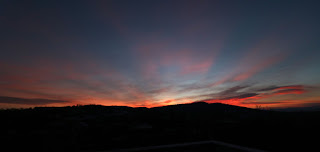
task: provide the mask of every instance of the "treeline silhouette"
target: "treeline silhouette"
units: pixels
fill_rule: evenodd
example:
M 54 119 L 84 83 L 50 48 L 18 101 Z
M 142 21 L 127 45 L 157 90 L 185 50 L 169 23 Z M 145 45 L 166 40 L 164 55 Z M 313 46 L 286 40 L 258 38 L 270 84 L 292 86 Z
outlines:
M 151 108 L 136 108 L 121 106 L 81 105 L 65 107 L 39 107 L 27 109 L 16 109 L 0 110 L 1 128 L 1 142 L 3 148 L 8 147 L 11 151 L 18 150 L 49 151 L 89 151 L 108 150 L 126 148 L 179 143 L 208 140 L 212 139 L 255 148 L 271 151 L 311 150 L 317 147 L 317 140 L 320 126 L 319 124 L 320 112 L 283 112 L 267 110 L 261 110 L 216 103 L 210 104 L 202 102 L 197 103 L 176 105 Z

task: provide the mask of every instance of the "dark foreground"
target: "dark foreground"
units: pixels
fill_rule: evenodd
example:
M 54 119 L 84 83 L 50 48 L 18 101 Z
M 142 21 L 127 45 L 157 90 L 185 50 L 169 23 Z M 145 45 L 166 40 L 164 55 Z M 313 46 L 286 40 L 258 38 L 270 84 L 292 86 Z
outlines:
M 20 150 L 47 151 L 102 151 L 141 147 L 145 147 L 202 141 L 214 140 L 269 151 L 317 151 L 320 125 L 320 112 L 286 112 L 266 111 L 220 104 L 195 103 L 191 104 L 151 108 L 138 108 L 109 106 L 111 107 L 93 105 L 55 108 L 47 107 L 17 110 L 0 110 L 1 128 L 1 147 L 4 148 L 8 147 L 10 151 Z M 207 150 L 228 151 L 228 148 L 209 144 L 195 146 L 175 148 L 168 148 L 164 151 L 202 151 Z

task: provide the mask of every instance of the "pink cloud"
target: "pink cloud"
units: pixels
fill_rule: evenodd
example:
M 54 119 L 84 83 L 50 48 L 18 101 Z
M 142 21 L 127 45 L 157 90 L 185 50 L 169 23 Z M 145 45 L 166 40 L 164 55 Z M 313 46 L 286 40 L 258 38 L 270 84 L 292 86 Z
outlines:
M 203 74 L 207 73 L 211 66 L 212 66 L 213 62 L 211 59 L 205 59 L 207 60 L 200 61 L 200 62 L 189 65 L 186 65 L 182 67 L 180 74 L 184 75 L 189 74 L 195 74 L 193 73 L 199 74 Z
M 277 63 L 278 63 L 284 59 L 284 56 L 276 56 L 278 57 L 273 57 L 265 59 L 257 63 L 248 70 L 237 75 L 232 79 L 235 81 L 240 81 L 245 80 L 251 77 L 257 73 Z
M 278 95 L 291 94 L 302 94 L 306 92 L 305 90 L 297 89 L 290 89 L 286 90 L 281 90 L 274 93 Z
M 278 90 L 291 89 L 304 89 L 304 86 L 300 85 L 292 85 L 290 86 L 282 86 L 274 89 L 275 91 Z

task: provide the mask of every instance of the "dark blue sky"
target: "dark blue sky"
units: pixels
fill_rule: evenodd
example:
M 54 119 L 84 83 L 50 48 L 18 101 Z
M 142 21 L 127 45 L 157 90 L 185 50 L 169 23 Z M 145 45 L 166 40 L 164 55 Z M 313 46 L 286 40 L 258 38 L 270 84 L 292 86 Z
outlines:
M 5 0 L 0 3 L 0 51 L 0 96 L 21 98 L 18 103 L 1 97 L 0 107 L 26 107 L 44 105 L 40 100 L 30 103 L 30 99 L 48 99 L 45 105 L 57 106 L 77 104 L 90 104 L 144 106 L 156 106 L 183 103 L 195 101 L 220 102 L 250 107 L 257 105 L 276 107 L 289 107 L 317 105 L 320 103 L 319 89 L 320 85 L 320 38 L 320 14 L 318 1 L 266 1 L 244 0 L 205 1 L 199 0 L 128 0 L 106 1 L 23 1 Z

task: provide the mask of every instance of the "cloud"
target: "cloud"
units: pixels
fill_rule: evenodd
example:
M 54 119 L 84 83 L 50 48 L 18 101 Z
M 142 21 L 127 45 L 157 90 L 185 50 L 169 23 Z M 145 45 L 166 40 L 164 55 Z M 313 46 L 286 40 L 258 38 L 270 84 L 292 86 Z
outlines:
M 278 63 L 283 60 L 285 56 L 284 55 L 280 56 L 282 55 L 274 57 L 267 58 L 257 63 L 252 67 L 248 70 L 237 75 L 233 78 L 234 81 L 238 81 L 245 80 L 251 77 L 257 73 L 277 63 Z
M 306 87 L 302 85 L 291 85 L 287 86 L 281 86 L 273 90 L 277 90 L 290 89 L 303 89 Z
M 267 91 L 271 91 L 276 89 L 280 87 L 277 86 L 270 86 L 263 88 L 256 90 L 256 91 L 260 92 Z
M 176 100 L 167 100 L 162 103 L 168 104 L 174 102 Z
M 151 99 L 140 86 L 132 83 L 128 79 L 126 75 L 112 68 L 108 65 L 103 66 L 99 65 L 97 61 L 90 58 L 82 59 L 83 63 L 76 60 L 67 61 L 63 59 L 59 61 L 52 59 L 38 61 L 34 63 L 29 61 L 28 64 L 21 64 L 17 63 L 13 64 L 0 62 L 0 67 L 3 71 L 0 75 L 1 82 L 0 87 L 1 96 L 18 97 L 22 97 L 28 99 L 56 99 L 76 101 L 83 101 L 85 105 L 93 100 L 97 100 L 102 101 L 98 104 L 112 104 L 121 102 L 129 104 Z M 38 102 L 28 100 L 27 103 L 36 103 Z M 22 103 L 17 100 L 8 100 L 13 102 Z M 99 100 L 103 98 L 105 100 Z M 4 103 L 7 101 L 1 101 Z
M 306 92 L 304 89 L 283 89 L 285 90 L 280 90 L 275 92 L 274 94 L 280 95 L 289 94 L 302 94 Z
M 151 95 L 155 94 L 159 94 L 163 93 L 170 92 L 173 87 L 174 86 L 168 86 L 160 88 L 159 88 L 147 91 L 147 94 L 151 94 Z
M 44 105 L 56 103 L 69 103 L 69 101 L 58 100 L 44 99 L 32 99 L 18 98 L 12 97 L 0 96 L 0 103 L 13 104 L 30 105 Z
M 268 94 L 276 95 L 293 94 L 302 94 L 306 92 L 306 89 L 304 88 L 309 88 L 309 87 L 301 85 L 289 85 L 287 86 L 273 86 L 267 87 L 260 89 L 256 90 L 259 92 L 271 92 Z
M 256 90 L 256 92 L 260 94 L 259 96 L 263 97 L 264 98 L 268 98 L 274 96 L 280 95 L 293 94 L 302 94 L 307 92 L 306 88 L 313 88 L 308 86 L 302 85 L 288 85 L 286 86 L 270 86 Z M 262 92 L 264 93 L 261 93 Z
M 212 103 L 221 103 L 234 105 L 239 106 L 253 106 L 251 105 L 256 104 L 257 101 L 253 101 L 253 100 L 257 100 L 263 98 L 260 94 L 256 93 L 243 93 L 243 94 L 221 98 L 214 98 L 202 100 L 203 102 Z
M 299 85 L 287 85 L 285 86 L 269 86 L 256 90 L 257 91 L 274 91 L 286 89 L 303 89 L 308 87 L 309 89 L 309 86 Z
M 247 86 L 235 86 L 233 87 L 232 87 L 228 89 L 226 89 L 226 90 L 219 93 L 221 95 L 228 95 L 233 94 L 237 92 L 242 89 L 249 87 Z
M 183 76 L 191 76 L 198 75 L 196 76 L 207 74 L 214 63 L 219 50 L 213 48 L 206 48 L 201 50 L 203 50 L 201 54 L 199 54 L 199 50 L 195 49 L 192 44 L 178 47 L 176 43 L 172 43 L 175 41 L 168 38 L 163 38 L 160 36 L 157 37 L 145 35 L 141 37 L 141 41 L 137 40 L 137 41 L 132 47 L 133 52 L 139 60 L 137 63 L 139 67 L 139 71 L 141 76 L 144 80 L 153 81 L 158 81 L 159 79 L 176 78 Z
M 277 97 L 276 96 L 288 94 L 302 94 L 306 92 L 305 88 L 310 88 L 312 87 L 301 85 L 288 85 L 286 86 L 267 86 L 263 88 L 255 89 L 252 88 L 252 86 L 237 86 L 231 87 L 227 89 L 217 93 L 205 94 L 199 95 L 192 97 L 191 98 L 210 103 L 222 103 L 235 105 L 242 106 L 253 106 L 257 104 L 268 104 L 274 106 L 280 105 L 283 104 L 288 104 L 287 99 L 286 102 L 270 101 L 264 101 L 264 99 L 269 99 L 267 98 L 276 97 L 273 99 L 277 99 Z
M 209 59 L 208 59 L 201 61 L 197 63 L 190 64 L 189 66 L 183 66 L 180 72 L 182 75 L 196 73 L 206 73 L 209 69 L 213 63 L 213 61 Z M 187 65 L 185 64 L 180 64 L 183 65 Z
M 232 68 L 227 74 L 223 76 L 219 79 L 211 84 L 211 86 L 216 86 L 227 83 L 246 80 L 259 73 L 260 72 L 277 64 L 284 60 L 287 56 L 287 54 L 270 55 L 269 57 L 265 57 L 257 56 L 257 52 L 253 51 L 249 51 L 245 56 L 244 58 L 239 60 L 237 63 L 237 65 Z
M 254 93 L 244 93 L 246 94 L 242 94 L 235 96 L 228 97 L 220 99 L 221 100 L 228 100 L 241 99 L 245 99 L 253 97 L 258 95 L 260 94 Z

